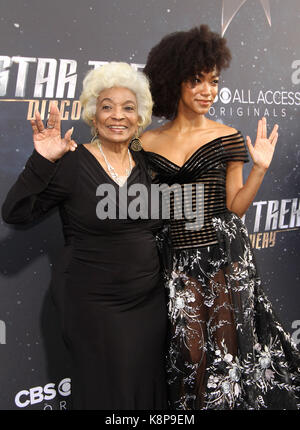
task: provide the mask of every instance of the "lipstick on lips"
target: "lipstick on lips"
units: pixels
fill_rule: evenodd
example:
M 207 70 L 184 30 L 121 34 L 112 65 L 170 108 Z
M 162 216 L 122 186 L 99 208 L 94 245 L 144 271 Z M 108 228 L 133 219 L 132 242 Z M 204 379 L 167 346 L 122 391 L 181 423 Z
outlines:
M 202 106 L 206 107 L 210 105 L 211 103 L 211 101 L 209 100 L 197 100 L 198 103 Z

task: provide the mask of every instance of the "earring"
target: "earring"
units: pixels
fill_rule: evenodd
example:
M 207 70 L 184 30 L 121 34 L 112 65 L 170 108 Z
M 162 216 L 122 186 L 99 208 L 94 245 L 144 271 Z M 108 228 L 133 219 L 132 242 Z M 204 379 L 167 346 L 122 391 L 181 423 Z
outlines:
M 130 144 L 130 148 L 134 151 L 141 151 L 142 149 L 141 141 L 140 141 L 138 137 L 134 137 L 131 141 Z
M 98 132 L 96 132 L 92 138 L 91 141 L 91 145 L 94 141 L 98 140 Z

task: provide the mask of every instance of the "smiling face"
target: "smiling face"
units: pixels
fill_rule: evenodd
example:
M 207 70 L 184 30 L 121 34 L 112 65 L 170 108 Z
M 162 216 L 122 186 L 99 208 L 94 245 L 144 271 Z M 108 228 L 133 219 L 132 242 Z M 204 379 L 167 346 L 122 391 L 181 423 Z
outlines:
M 136 95 L 130 90 L 123 87 L 113 87 L 100 92 L 97 102 L 97 106 L 95 118 L 93 122 L 98 134 L 100 141 L 104 142 L 119 143 L 129 143 L 137 131 L 138 125 L 138 113 Z
M 187 81 L 184 81 L 181 85 L 181 96 L 178 107 L 178 111 L 185 111 L 190 113 L 201 114 L 206 114 L 211 106 L 218 92 L 219 75 L 216 70 L 207 73 L 203 72 L 198 74 L 193 78 Z

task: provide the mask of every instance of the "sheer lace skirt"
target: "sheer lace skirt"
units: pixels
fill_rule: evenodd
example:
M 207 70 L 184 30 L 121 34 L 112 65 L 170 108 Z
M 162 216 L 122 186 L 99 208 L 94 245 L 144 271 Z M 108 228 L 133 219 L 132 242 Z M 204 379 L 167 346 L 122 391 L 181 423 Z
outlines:
M 170 324 L 168 356 L 168 379 L 170 398 L 170 408 L 175 409 L 296 409 L 300 407 L 300 356 L 290 337 L 283 329 L 275 315 L 270 303 L 262 290 L 246 228 L 238 216 L 228 212 L 221 216 L 212 220 L 218 239 L 218 245 L 172 251 L 161 237 L 159 241 L 165 268 L 167 286 L 169 290 L 169 316 Z

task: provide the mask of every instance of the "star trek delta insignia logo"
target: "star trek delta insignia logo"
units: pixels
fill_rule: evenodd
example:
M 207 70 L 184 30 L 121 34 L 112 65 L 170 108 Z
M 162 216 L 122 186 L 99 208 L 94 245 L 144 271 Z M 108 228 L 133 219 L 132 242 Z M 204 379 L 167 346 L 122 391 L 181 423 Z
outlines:
M 222 3 L 222 35 L 223 37 L 227 29 L 234 17 L 241 7 L 247 0 L 223 0 Z M 271 27 L 271 20 L 270 7 L 269 0 L 258 0 L 261 4 L 265 13 L 268 22 Z

